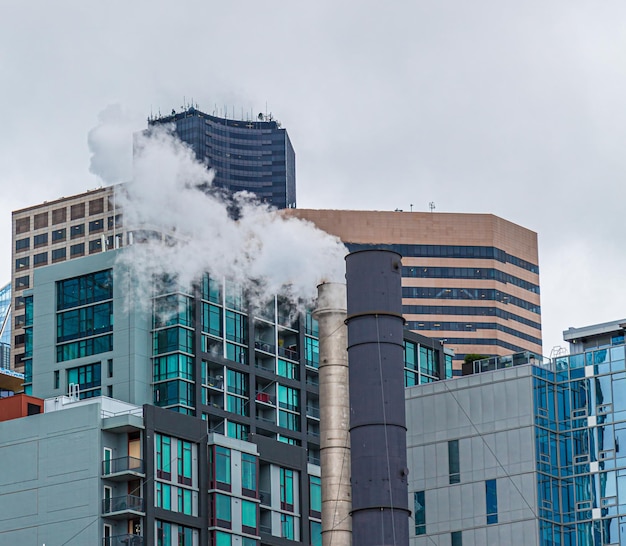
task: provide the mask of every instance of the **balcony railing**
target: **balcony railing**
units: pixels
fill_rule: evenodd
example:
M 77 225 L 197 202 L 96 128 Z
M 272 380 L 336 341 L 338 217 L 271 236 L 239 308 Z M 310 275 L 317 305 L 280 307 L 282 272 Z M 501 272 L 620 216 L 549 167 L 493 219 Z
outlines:
M 120 535 L 109 537 L 103 538 L 103 546 L 144 546 L 144 537 L 139 535 L 126 534 L 124 535 Z
M 267 342 L 263 340 L 255 340 L 255 349 L 263 351 L 267 353 L 274 354 L 275 354 L 275 345 Z
M 121 514 L 130 512 L 135 513 L 144 513 L 144 499 L 140 497 L 132 495 L 124 495 L 122 496 L 102 499 L 102 513 L 105 515 Z
M 320 417 L 320 411 L 319 407 L 309 406 L 307 404 L 306 410 L 307 416 L 308 416 L 319 419 Z
M 278 355 L 282 357 L 284 357 L 294 361 L 298 361 L 299 355 L 297 351 L 293 349 L 289 348 L 279 347 L 278 351 Z
M 123 457 L 102 461 L 102 473 L 105 477 L 110 475 L 123 473 L 144 474 L 144 467 L 143 460 L 141 459 L 130 456 L 125 456 Z
M 260 504 L 266 506 L 271 506 L 271 492 L 267 491 L 259 490 L 259 496 Z

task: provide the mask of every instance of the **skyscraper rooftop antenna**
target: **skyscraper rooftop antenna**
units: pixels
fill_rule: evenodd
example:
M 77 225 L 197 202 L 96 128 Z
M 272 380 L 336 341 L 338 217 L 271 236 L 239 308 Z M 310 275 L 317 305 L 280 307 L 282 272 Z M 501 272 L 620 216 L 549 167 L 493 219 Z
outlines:
M 429 201 L 429 207 L 431 214 L 435 209 L 435 204 L 432 200 L 430 203 Z

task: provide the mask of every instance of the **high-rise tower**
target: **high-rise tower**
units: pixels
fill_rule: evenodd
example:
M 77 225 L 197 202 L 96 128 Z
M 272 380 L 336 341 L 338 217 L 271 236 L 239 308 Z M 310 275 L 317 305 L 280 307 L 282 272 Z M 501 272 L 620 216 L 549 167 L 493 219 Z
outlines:
M 286 130 L 280 126 L 280 122 L 261 114 L 253 121 L 236 120 L 218 117 L 204 113 L 193 107 L 182 112 L 163 117 L 149 119 L 149 125 L 173 124 L 178 137 L 193 149 L 198 160 L 204 162 L 215 171 L 214 186 L 233 191 L 248 191 L 255 194 L 260 200 L 270 204 L 277 208 L 296 208 L 295 161 L 295 153 Z

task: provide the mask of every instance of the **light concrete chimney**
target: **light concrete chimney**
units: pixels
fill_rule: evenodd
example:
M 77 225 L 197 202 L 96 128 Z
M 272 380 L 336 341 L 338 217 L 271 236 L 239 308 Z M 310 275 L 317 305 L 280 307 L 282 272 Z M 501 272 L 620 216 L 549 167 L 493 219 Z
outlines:
M 348 357 L 347 349 L 346 302 L 346 285 L 339 283 L 324 283 L 318 286 L 317 308 L 313 311 L 313 316 L 319 323 L 319 370 L 320 435 L 321 482 L 322 486 L 322 546 L 351 546 L 352 541 L 351 494 L 350 471 L 351 466 L 349 433 L 350 421 Z

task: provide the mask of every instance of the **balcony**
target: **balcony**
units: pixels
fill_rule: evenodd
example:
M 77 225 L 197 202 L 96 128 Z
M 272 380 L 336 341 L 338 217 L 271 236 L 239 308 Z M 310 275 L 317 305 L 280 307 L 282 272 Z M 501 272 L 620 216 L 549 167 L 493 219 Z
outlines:
M 120 535 L 109 537 L 103 538 L 103 546 L 144 546 L 144 537 L 139 535 L 126 534 L 124 535 Z
M 131 519 L 137 516 L 145 516 L 144 499 L 140 497 L 131 495 L 124 495 L 122 496 L 102 499 L 102 515 L 113 519 Z
M 143 460 L 141 459 L 129 456 L 125 456 L 123 457 L 102 461 L 102 477 L 114 481 L 127 481 L 138 478 L 145 477 Z

